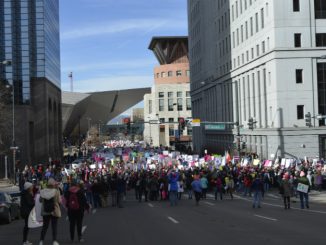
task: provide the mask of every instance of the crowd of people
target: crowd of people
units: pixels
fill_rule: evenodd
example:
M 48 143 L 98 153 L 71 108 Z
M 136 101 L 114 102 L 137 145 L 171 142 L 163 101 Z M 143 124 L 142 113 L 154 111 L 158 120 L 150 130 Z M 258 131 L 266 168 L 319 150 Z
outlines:
M 42 245 L 50 223 L 52 227 L 53 244 L 58 245 L 57 238 L 58 219 L 62 216 L 60 205 L 65 208 L 70 224 L 69 228 L 71 241 L 74 241 L 76 226 L 78 242 L 83 242 L 82 227 L 84 212 L 110 206 L 114 207 L 123 208 L 127 192 L 131 192 L 137 202 L 158 201 L 169 201 L 170 206 L 177 206 L 180 199 L 195 199 L 195 204 L 199 205 L 201 199 L 206 199 L 208 190 L 212 193 L 216 200 L 222 200 L 227 194 L 232 200 L 234 192 L 240 195 L 253 197 L 252 208 L 261 208 L 261 200 L 271 187 L 277 189 L 283 200 L 285 209 L 291 209 L 290 197 L 300 197 L 300 208 L 309 208 L 309 191 L 313 188 L 320 191 L 323 183 L 324 165 L 313 166 L 307 161 L 298 166 L 285 169 L 279 168 L 266 168 L 261 165 L 255 166 L 251 165 L 241 166 L 235 162 L 229 162 L 223 166 L 213 167 L 206 165 L 185 167 L 179 168 L 182 163 L 177 161 L 172 164 L 157 164 L 156 168 L 142 167 L 133 167 L 120 156 L 120 161 L 99 164 L 94 158 L 91 162 L 86 162 L 74 169 L 68 169 L 58 163 L 46 166 L 26 166 L 21 173 L 19 184 L 22 191 L 21 204 L 22 216 L 25 220 L 25 225 L 23 233 L 23 244 L 32 244 L 27 241 L 28 233 L 28 222 L 29 214 L 38 201 L 40 204 L 43 224 L 40 236 L 40 245 Z M 123 153 L 125 145 L 110 145 L 108 149 L 122 148 Z M 127 148 L 135 152 L 134 146 L 128 146 Z M 98 149 L 94 149 L 95 155 Z M 162 149 L 154 149 L 155 152 Z M 94 163 L 97 167 L 91 167 Z

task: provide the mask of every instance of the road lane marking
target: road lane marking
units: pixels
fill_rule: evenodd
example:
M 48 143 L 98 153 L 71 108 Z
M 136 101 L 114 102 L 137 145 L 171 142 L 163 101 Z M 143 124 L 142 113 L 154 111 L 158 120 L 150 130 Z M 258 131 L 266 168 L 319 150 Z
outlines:
M 150 203 L 148 203 L 148 206 L 152 208 L 154 207 L 154 205 Z
M 315 210 L 307 209 L 303 209 L 299 208 L 291 207 L 292 210 L 297 210 L 307 212 L 322 214 L 326 214 L 326 212 L 324 211 Z M 266 203 L 267 202 L 260 202 L 263 204 L 269 206 L 284 208 L 284 206 L 282 205 Z M 248 202 L 252 202 L 252 200 L 239 196 L 235 195 L 238 199 L 243 200 Z
M 202 202 L 204 203 L 211 206 L 216 206 L 212 203 L 208 202 Z
M 207 197 L 215 198 L 216 197 L 212 194 L 206 194 Z
M 264 216 L 258 215 L 253 215 L 256 217 L 269 220 L 273 221 L 277 221 L 277 219 Z
M 256 217 L 269 220 L 273 221 L 277 221 L 277 219 L 272 218 L 258 215 L 253 215 Z
M 84 234 L 85 230 L 86 230 L 87 226 L 83 226 L 82 229 L 82 234 Z
M 173 218 L 169 216 L 167 218 L 171 221 L 176 224 L 180 223 L 179 222 Z

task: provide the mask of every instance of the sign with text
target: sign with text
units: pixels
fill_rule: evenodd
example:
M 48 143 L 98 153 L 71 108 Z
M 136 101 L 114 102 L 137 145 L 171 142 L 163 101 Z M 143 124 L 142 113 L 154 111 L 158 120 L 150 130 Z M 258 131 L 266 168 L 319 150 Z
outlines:
M 200 121 L 201 123 L 200 119 L 192 119 L 191 125 L 193 126 L 191 127 L 199 127 L 200 125 Z
M 226 126 L 225 128 L 225 124 L 206 124 L 205 126 L 205 130 L 225 130 Z

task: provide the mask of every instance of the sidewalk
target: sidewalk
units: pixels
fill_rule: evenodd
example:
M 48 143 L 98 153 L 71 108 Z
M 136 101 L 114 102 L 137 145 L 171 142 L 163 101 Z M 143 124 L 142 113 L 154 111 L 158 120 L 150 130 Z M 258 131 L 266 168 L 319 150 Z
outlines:
M 19 187 L 12 184 L 8 181 L 6 180 L 0 179 L 0 191 L 3 192 L 14 192 L 19 191 Z

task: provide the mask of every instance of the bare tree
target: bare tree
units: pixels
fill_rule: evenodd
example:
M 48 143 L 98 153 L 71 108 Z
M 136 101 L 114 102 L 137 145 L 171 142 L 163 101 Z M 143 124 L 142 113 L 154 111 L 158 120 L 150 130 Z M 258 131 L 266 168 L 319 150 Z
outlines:
M 11 87 L 4 81 L 0 81 L 0 155 L 5 154 L 9 152 L 11 136 L 10 134 L 11 128 L 11 114 L 9 106 L 11 102 Z

